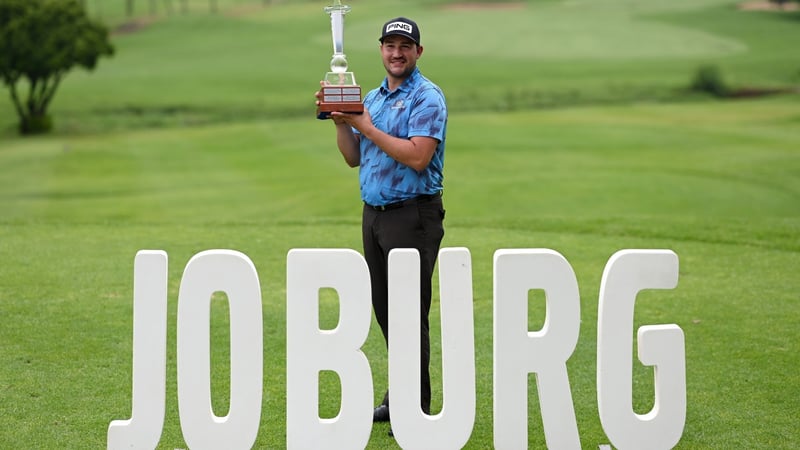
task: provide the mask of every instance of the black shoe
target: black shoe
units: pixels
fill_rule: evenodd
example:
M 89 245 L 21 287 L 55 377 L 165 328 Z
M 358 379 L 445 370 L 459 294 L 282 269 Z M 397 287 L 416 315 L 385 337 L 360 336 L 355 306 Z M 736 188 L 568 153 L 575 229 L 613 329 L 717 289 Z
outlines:
M 390 419 L 389 407 L 387 405 L 381 404 L 374 409 L 373 416 L 373 422 L 388 422 Z

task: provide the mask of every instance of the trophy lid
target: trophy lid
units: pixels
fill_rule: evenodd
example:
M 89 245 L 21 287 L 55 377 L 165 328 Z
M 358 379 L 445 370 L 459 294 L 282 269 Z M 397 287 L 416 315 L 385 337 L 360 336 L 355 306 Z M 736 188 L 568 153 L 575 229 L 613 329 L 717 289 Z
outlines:
M 334 0 L 334 4 L 324 8 L 325 12 L 330 14 L 336 11 L 341 11 L 342 14 L 345 14 L 351 10 L 351 7 L 348 5 L 343 5 L 340 0 Z

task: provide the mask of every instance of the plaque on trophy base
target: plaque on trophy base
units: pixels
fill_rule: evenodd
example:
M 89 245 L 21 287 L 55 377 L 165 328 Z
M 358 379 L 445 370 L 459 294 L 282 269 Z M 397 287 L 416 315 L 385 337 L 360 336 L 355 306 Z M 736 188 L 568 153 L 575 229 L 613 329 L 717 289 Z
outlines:
M 326 7 L 325 11 L 330 14 L 334 53 L 330 64 L 331 70 L 325 76 L 317 111 L 317 119 L 329 119 L 333 111 L 358 114 L 363 113 L 363 104 L 361 100 L 361 87 L 356 83 L 354 74 L 347 71 L 347 62 L 343 50 L 343 33 L 344 15 L 350 10 L 350 6 L 342 5 L 340 0 L 335 0 L 334 5 Z
M 329 72 L 325 78 L 325 85 L 321 88 L 322 94 L 316 115 L 320 119 L 325 119 L 329 118 L 331 112 L 337 111 L 348 113 L 363 113 L 363 104 L 361 98 L 361 87 L 355 83 L 355 78 L 352 72 L 340 72 L 342 73 Z

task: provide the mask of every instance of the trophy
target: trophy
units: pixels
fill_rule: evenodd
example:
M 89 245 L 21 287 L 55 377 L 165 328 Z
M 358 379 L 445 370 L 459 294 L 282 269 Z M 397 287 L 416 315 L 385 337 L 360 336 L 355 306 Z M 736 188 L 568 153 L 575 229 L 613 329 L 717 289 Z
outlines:
M 331 72 L 326 73 L 324 80 L 324 85 L 321 89 L 322 96 L 317 109 L 317 119 L 328 119 L 331 112 L 336 111 L 350 113 L 363 113 L 363 105 L 361 99 L 361 87 L 356 84 L 354 74 L 347 71 L 347 62 L 343 50 L 343 39 L 344 15 L 351 10 L 350 6 L 341 4 L 341 0 L 334 0 L 334 4 L 323 9 L 330 15 L 334 53 L 330 65 Z

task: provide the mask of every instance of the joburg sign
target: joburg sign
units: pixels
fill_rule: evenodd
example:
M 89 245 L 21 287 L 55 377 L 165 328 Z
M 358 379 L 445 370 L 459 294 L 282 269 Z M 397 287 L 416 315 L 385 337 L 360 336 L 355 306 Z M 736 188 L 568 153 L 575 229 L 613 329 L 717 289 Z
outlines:
M 291 449 L 364 449 L 372 430 L 373 386 L 370 365 L 362 350 L 371 324 L 370 277 L 362 254 L 350 249 L 292 249 L 287 256 L 286 446 Z M 187 263 L 180 283 L 177 317 L 177 380 L 180 427 L 190 449 L 250 449 L 255 443 L 261 419 L 263 380 L 262 292 L 255 266 L 245 254 L 230 250 L 211 250 L 198 253 Z M 570 263 L 558 252 L 546 249 L 508 249 L 494 252 L 493 380 L 494 447 L 501 449 L 528 448 L 528 374 L 535 372 L 545 438 L 548 448 L 580 449 L 580 443 L 566 364 L 577 344 L 580 325 L 580 297 L 576 278 Z M 655 370 L 655 399 L 652 411 L 640 415 L 632 410 L 632 363 L 634 306 L 637 293 L 644 289 L 673 289 L 678 281 L 678 256 L 670 250 L 623 250 L 610 257 L 603 274 L 599 297 L 597 347 L 597 398 L 601 424 L 612 445 L 620 449 L 658 449 L 674 447 L 683 433 L 686 411 L 684 332 L 676 325 L 649 325 L 638 328 L 638 359 Z M 443 408 L 437 415 L 424 415 L 419 406 L 419 259 L 416 250 L 396 249 L 389 256 L 389 377 L 392 426 L 397 443 L 404 449 L 458 449 L 465 445 L 473 429 L 476 405 L 471 255 L 467 248 L 444 248 L 439 256 Z M 139 251 L 134 261 L 133 364 L 132 414 L 130 419 L 111 421 L 106 441 L 109 449 L 157 447 L 165 418 L 167 315 L 167 254 L 162 251 Z M 214 292 L 227 293 L 230 321 L 230 398 L 228 415 L 221 417 L 214 415 L 210 394 L 210 301 Z M 335 371 L 341 383 L 340 413 L 333 418 L 318 417 L 319 371 Z M 322 288 L 334 288 L 339 298 L 339 323 L 333 330 L 319 329 L 319 293 Z M 540 331 L 528 331 L 528 292 L 534 288 L 546 292 L 545 322 Z

